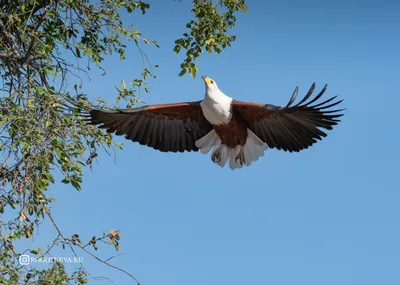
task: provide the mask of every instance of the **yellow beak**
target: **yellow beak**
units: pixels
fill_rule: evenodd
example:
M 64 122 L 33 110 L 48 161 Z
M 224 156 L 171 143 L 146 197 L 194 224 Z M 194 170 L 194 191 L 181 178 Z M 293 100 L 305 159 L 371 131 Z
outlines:
M 202 76 L 202 77 L 206 84 L 213 84 L 213 80 L 207 76 Z

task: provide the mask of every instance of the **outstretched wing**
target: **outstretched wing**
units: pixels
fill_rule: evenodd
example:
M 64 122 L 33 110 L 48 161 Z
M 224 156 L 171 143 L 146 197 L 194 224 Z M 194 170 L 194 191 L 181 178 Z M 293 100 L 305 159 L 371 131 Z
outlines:
M 200 107 L 200 102 L 188 102 L 186 103 L 168 104 L 144 106 L 137 108 L 113 111 L 95 110 L 90 110 L 90 124 L 100 125 L 99 128 L 107 129 L 108 133 L 116 133 L 116 135 L 125 135 L 125 138 L 164 152 L 168 152 L 199 151 L 194 142 L 202 137 L 212 130 L 212 127 L 205 118 Z
M 327 136 L 321 129 L 331 130 L 333 126 L 340 122 L 338 118 L 342 116 L 340 112 L 345 109 L 338 109 L 334 110 L 330 109 L 343 101 L 335 101 L 336 96 L 320 103 L 316 103 L 327 89 L 327 84 L 317 96 L 309 100 L 315 88 L 315 82 L 306 95 L 300 102 L 291 107 L 297 96 L 298 92 L 298 88 L 295 89 L 289 102 L 285 107 L 281 107 L 268 104 L 260 104 L 245 102 L 234 101 L 232 105 L 233 112 L 239 112 L 252 131 L 271 148 L 292 152 L 297 152 L 308 147 Z

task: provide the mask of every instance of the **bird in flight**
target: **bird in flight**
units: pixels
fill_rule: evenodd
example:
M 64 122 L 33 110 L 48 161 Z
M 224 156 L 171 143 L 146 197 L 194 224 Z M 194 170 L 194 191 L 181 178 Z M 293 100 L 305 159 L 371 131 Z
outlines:
M 295 105 L 293 104 L 298 94 L 298 88 L 296 87 L 287 105 L 283 107 L 268 104 L 236 101 L 224 94 L 213 79 L 203 75 L 206 90 L 204 99 L 200 101 L 152 105 L 129 109 L 113 110 L 98 110 L 94 109 L 90 111 L 90 123 L 117 135 L 125 135 L 125 138 L 164 152 L 200 151 L 205 154 L 212 150 L 211 157 L 212 161 L 223 168 L 228 162 L 231 169 L 241 168 L 243 165 L 248 166 L 254 161 L 258 160 L 269 147 L 291 152 L 298 152 L 309 147 L 327 135 L 322 129 L 330 130 L 338 123 L 344 109 L 331 109 L 343 101 L 335 101 L 336 96 L 321 102 L 317 102 L 326 90 L 327 84 L 317 96 L 311 97 L 315 88 L 315 82 L 303 99 Z

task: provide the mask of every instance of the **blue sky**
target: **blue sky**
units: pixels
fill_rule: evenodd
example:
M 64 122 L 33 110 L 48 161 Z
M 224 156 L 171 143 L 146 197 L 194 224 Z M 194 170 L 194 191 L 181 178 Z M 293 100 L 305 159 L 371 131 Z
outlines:
M 398 185 L 400 136 L 397 131 L 399 96 L 400 4 L 395 1 L 263 1 L 247 1 L 249 12 L 239 16 L 234 32 L 237 36 L 237 41 L 220 55 L 204 54 L 199 63 L 199 75 L 211 76 L 226 94 L 239 100 L 285 105 L 296 85 L 303 96 L 315 80 L 319 90 L 328 82 L 326 97 L 338 94 L 347 110 L 342 122 L 326 138 L 309 149 L 296 154 L 269 149 L 261 160 L 242 170 L 222 169 L 211 162 L 209 154 L 191 153 L 178 154 L 164 153 L 127 141 L 123 150 L 109 156 L 102 151 L 91 169 L 87 168 L 82 192 L 77 192 L 69 186 L 55 184 L 50 191 L 58 198 L 53 207 L 53 214 L 66 236 L 78 233 L 85 242 L 96 234 L 118 228 L 122 230 L 120 255 L 111 261 L 135 275 L 143 285 L 158 284 L 247 284 L 302 285 L 399 284 L 400 248 L 400 194 Z M 152 94 L 140 93 L 147 104 L 201 100 L 205 94 L 202 78 L 178 77 L 180 63 L 183 57 L 172 52 L 173 41 L 185 31 L 185 25 L 190 19 L 190 1 L 154 1 L 147 15 L 125 15 L 146 37 L 159 41 L 161 48 L 145 47 L 151 62 L 160 66 L 156 71 L 157 79 L 148 83 Z M 121 80 L 129 81 L 140 75 L 141 61 L 135 48 L 130 48 L 126 61 L 119 61 L 116 57 L 106 61 L 107 76 L 94 71 L 84 89 L 92 98 L 101 96 L 111 101 Z M 106 276 L 116 284 L 130 284 L 131 280 L 122 273 L 106 267 L 82 253 L 85 267 L 95 276 Z M 43 226 L 34 242 L 52 238 L 53 230 Z M 104 259 L 114 255 L 114 251 L 102 249 L 97 253 Z M 110 281 L 96 281 L 92 284 L 110 284 Z M 64 256 L 70 256 L 70 252 L 60 252 Z

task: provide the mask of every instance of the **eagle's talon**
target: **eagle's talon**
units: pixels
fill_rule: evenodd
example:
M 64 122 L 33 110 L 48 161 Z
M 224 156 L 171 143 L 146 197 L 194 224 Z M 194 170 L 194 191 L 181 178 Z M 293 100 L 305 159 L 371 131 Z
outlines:
M 241 163 L 239 164 L 242 165 L 244 164 L 244 159 L 243 161 L 242 157 L 237 156 L 235 159 L 236 164 L 237 163 Z
M 219 163 L 221 161 L 221 157 L 219 153 L 214 153 L 212 157 L 212 161 L 215 163 Z
M 241 150 L 236 157 L 235 160 L 236 163 L 240 163 L 240 165 L 244 165 L 245 161 L 244 152 Z

